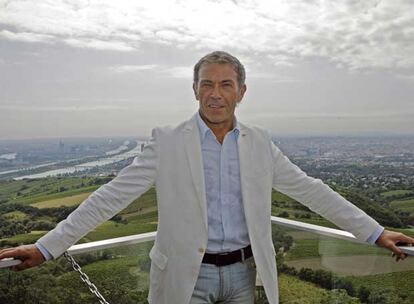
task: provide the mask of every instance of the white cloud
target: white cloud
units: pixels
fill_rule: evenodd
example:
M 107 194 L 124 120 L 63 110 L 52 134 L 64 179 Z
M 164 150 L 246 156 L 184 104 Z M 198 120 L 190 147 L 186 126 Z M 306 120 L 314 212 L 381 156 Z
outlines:
M 4 38 L 10 40 L 26 42 L 48 42 L 54 37 L 50 35 L 41 34 L 26 32 L 21 32 L 17 33 L 6 30 L 2 30 L 1 32 L 0 30 L 0 38 Z
M 100 50 L 126 51 L 133 51 L 134 49 L 135 48 L 123 42 L 119 41 L 106 41 L 95 39 L 75 39 L 71 38 L 69 39 L 64 39 L 63 41 L 72 46 L 83 48 L 90 48 Z
M 192 79 L 193 75 L 193 67 L 187 66 L 176 66 L 178 67 L 166 68 L 164 70 L 160 72 L 166 74 L 169 76 L 175 78 Z
M 82 111 L 97 111 L 97 110 L 101 111 L 122 110 L 128 110 L 130 107 L 122 106 L 103 105 L 93 106 L 29 106 L 7 105 L 0 105 L 0 110 L 8 111 L 31 112 L 62 112 L 71 111 L 69 112 L 77 111 L 75 112 Z
M 152 70 L 156 69 L 155 72 L 170 77 L 189 80 L 193 77 L 193 66 L 185 66 L 165 67 L 161 67 L 155 64 L 149 65 L 118 65 L 109 67 L 109 70 L 122 73 L 127 72 L 131 72 L 147 70 Z M 284 77 L 271 73 L 256 71 L 251 71 L 248 67 L 247 72 L 250 78 L 271 79 L 280 82 L 285 82 L 298 81 L 288 77 Z
M 56 0 L 22 1 L 18 0 L 10 1 L 0 0 L 0 24 L 5 24 L 14 30 L 0 32 L 0 39 L 19 40 L 28 42 L 61 41 L 75 47 L 129 51 L 137 49 L 142 41 L 171 45 L 181 48 L 203 49 L 232 49 L 247 57 L 251 55 L 262 55 L 273 60 L 276 65 L 292 65 L 298 58 L 323 57 L 339 66 L 355 69 L 378 68 L 414 68 L 414 3 L 408 0 L 320 1 L 299 0 L 295 1 L 281 0 L 210 1 L 206 0 L 193 1 L 173 0 L 134 1 L 122 0 L 116 2 L 109 0 L 72 1 Z
M 133 72 L 142 71 L 152 70 L 156 68 L 159 65 L 151 64 L 149 65 L 117 65 L 109 67 L 110 70 L 114 72 L 121 73 Z
M 407 119 L 411 119 L 412 115 L 414 115 L 414 109 L 410 109 L 403 111 L 376 112 L 368 113 L 339 113 L 341 112 L 333 113 L 309 112 L 273 112 L 269 111 L 265 113 L 263 112 L 251 113 L 250 118 L 259 119 L 264 119 L 269 118 L 276 119 L 284 119 L 291 120 L 289 119 L 308 120 L 317 120 L 336 119 L 353 120 L 376 119 L 391 119 L 396 120 Z

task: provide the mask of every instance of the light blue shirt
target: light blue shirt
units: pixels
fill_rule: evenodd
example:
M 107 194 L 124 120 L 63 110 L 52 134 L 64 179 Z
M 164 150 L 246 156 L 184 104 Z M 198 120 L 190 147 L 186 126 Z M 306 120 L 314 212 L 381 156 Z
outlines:
M 217 140 L 214 134 L 205 123 L 202 119 L 199 113 L 197 113 L 197 120 L 200 133 L 207 203 L 208 215 L 208 239 L 207 252 L 223 252 L 237 250 L 250 244 L 243 208 L 242 201 L 237 140 L 239 135 L 240 129 L 236 118 L 234 116 L 234 128 L 226 134 L 222 146 Z M 366 241 L 373 246 L 385 228 L 381 226 L 376 229 Z
M 40 252 L 41 252 L 44 257 L 46 261 L 51 260 L 53 257 L 52 256 L 46 248 L 38 242 L 36 242 L 35 245 Z
M 368 243 L 372 245 L 374 245 L 377 240 L 384 230 L 384 227 L 381 226 L 377 228 L 374 232 L 366 241 Z
M 250 244 L 242 200 L 238 151 L 237 141 L 240 131 L 236 118 L 234 118 L 234 128 L 226 134 L 222 144 L 219 143 L 214 134 L 201 118 L 198 112 L 197 119 L 199 128 L 202 154 L 206 195 L 208 219 L 208 242 L 206 251 L 212 253 L 233 251 L 247 246 Z

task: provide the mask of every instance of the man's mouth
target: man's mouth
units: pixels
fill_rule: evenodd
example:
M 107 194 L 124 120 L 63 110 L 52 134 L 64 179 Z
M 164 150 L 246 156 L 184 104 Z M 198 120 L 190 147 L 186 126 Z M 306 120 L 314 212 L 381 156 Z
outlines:
M 224 106 L 211 104 L 207 106 L 210 108 L 216 109 L 223 108 L 223 107 Z

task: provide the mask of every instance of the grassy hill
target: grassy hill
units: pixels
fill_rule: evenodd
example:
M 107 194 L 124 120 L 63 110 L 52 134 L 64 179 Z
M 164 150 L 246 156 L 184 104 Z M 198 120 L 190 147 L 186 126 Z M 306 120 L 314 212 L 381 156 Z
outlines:
M 0 246 L 33 243 L 65 217 L 93 191 L 111 178 L 71 178 L 50 178 L 28 181 L 0 181 L 0 234 Z M 77 257 L 90 277 L 98 283 L 113 303 L 145 303 L 147 288 L 149 264 L 148 252 L 153 242 L 148 242 L 134 246 L 127 246 Z M 76 298 L 83 303 L 96 303 L 85 289 L 63 258 L 36 269 L 12 275 L 13 288 L 6 288 L 9 279 L 5 272 L 0 272 L 0 303 L 27 303 L 38 298 L 48 299 L 49 303 L 79 303 L 72 300 Z M 387 252 L 372 246 L 364 246 L 334 239 L 320 238 L 314 234 L 286 229 L 283 234 L 293 239 L 292 246 L 282 255 L 278 257 L 278 264 L 285 262 L 298 270 L 303 267 L 315 269 L 323 268 L 326 263 L 326 257 L 339 260 L 359 256 L 361 261 L 369 261 L 371 256 L 382 260 L 383 267 L 387 267 Z M 157 223 L 156 189 L 152 188 L 110 220 L 104 223 L 86 235 L 80 242 L 87 242 L 152 231 L 156 231 Z M 281 303 L 360 303 L 358 300 L 341 291 L 329 291 L 311 283 L 299 280 L 297 276 L 280 274 L 280 285 Z M 336 226 L 322 218 L 294 200 L 279 192 L 272 191 L 272 214 L 329 227 Z M 340 188 L 341 194 L 381 222 L 399 226 L 400 222 L 397 216 L 393 211 L 370 200 L 361 193 Z M 400 282 L 395 274 L 386 272 L 374 275 L 346 276 L 356 287 L 365 286 L 371 290 L 389 289 L 393 282 Z M 48 294 L 42 294 L 35 287 L 41 283 L 48 287 Z M 402 299 L 404 295 L 391 289 L 390 293 Z M 400 207 L 412 204 L 404 202 L 390 205 Z M 406 271 L 410 282 L 414 271 Z M 2 292 L 8 296 L 7 301 L 2 298 Z M 17 300 L 10 300 L 15 291 Z M 401 268 L 390 271 L 402 272 Z M 395 302 L 381 302 L 386 304 Z

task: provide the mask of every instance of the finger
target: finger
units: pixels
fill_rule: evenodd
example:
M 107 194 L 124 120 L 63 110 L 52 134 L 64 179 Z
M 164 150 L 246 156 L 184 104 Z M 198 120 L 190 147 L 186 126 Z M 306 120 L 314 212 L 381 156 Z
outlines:
M 389 248 L 398 259 L 397 258 L 397 262 L 401 259 L 405 259 L 405 253 L 402 252 L 401 249 L 396 246 L 397 245 L 391 244 Z
M 414 244 L 414 238 L 409 237 L 405 235 L 402 235 L 401 239 L 400 237 L 401 241 L 402 241 L 408 244 Z
M 31 267 L 28 263 L 29 262 L 25 261 L 20 264 L 16 265 L 11 268 L 11 270 L 16 272 L 24 270 Z
M 405 254 L 396 246 L 397 245 L 391 244 L 389 248 L 395 255 L 400 257 Z
M 1 258 L 8 257 L 12 257 L 20 259 L 25 259 L 32 256 L 31 255 L 31 254 L 27 247 L 23 246 L 20 246 L 18 247 L 6 249 L 5 250 L 0 257 Z
M 405 254 L 400 255 L 402 256 L 397 256 L 396 259 L 397 262 L 401 260 L 403 260 L 408 256 Z
M 4 250 L 0 250 L 0 259 L 3 258 L 3 254 L 4 254 L 8 251 L 10 251 L 10 249 L 2 249 Z
M 5 248 L 0 250 L 0 254 L 4 252 L 9 251 L 15 249 L 14 247 L 9 247 L 11 248 Z
M 0 259 L 12 257 L 16 257 L 18 255 L 19 251 L 14 248 L 9 248 L 11 249 L 6 249 L 1 252 L 0 255 Z

